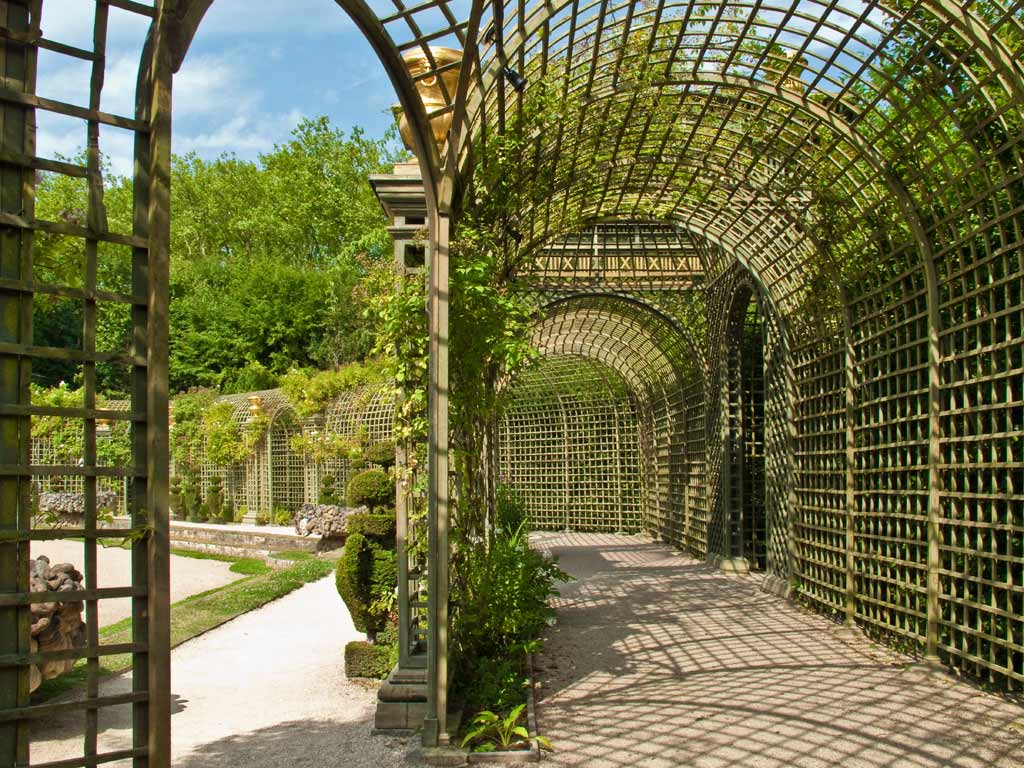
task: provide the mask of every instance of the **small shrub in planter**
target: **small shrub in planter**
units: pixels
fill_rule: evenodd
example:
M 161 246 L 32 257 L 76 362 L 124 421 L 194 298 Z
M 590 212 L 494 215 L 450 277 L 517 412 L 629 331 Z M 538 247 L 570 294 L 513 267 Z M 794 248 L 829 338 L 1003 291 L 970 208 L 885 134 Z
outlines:
M 357 677 L 379 679 L 385 679 L 397 662 L 397 645 L 376 645 L 363 641 L 352 641 L 345 646 L 345 672 L 348 677 L 353 678 Z
M 209 520 L 211 516 L 209 508 L 206 503 L 201 503 L 197 515 L 198 521 L 205 522 Z
M 239 522 L 235 520 L 236 512 L 234 506 L 233 501 L 229 495 L 221 509 L 221 521 L 225 523 Z
M 183 479 L 181 485 L 182 512 L 188 520 L 193 521 L 199 513 L 200 500 L 199 496 L 199 492 L 193 479 Z
M 366 506 L 372 509 L 383 507 L 393 507 L 395 502 L 395 480 L 384 471 L 379 469 L 369 469 L 355 474 L 349 481 L 346 491 L 347 500 L 350 506 Z
M 256 515 L 256 524 L 262 526 L 270 524 L 271 518 L 270 512 L 263 510 L 259 510 Z
M 224 500 L 222 481 L 220 477 L 214 476 L 210 480 L 206 498 L 207 518 L 219 521 L 221 517 Z
M 244 519 L 249 513 L 248 507 L 245 505 L 240 505 L 235 511 L 234 518 L 234 522 L 239 523 L 243 522 Z
M 180 476 L 175 475 L 170 479 L 169 498 L 170 510 L 173 518 L 179 520 L 185 518 L 182 505 L 182 480 Z
M 328 474 L 322 477 L 318 497 L 318 503 L 324 505 L 340 505 L 340 500 L 337 494 L 335 476 Z
M 357 513 L 346 517 L 346 531 L 349 535 L 357 533 L 385 545 L 391 546 L 395 540 L 396 530 L 396 521 L 394 515 L 384 514 Z

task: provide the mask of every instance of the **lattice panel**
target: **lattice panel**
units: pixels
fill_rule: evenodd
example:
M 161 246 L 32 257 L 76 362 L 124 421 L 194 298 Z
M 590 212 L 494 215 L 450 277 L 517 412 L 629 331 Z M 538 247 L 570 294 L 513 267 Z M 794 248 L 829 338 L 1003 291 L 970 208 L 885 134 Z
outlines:
M 857 619 L 879 633 L 898 636 L 910 642 L 923 642 L 926 628 L 928 471 L 928 401 L 927 300 L 923 270 L 916 268 L 896 276 L 854 301 L 854 342 L 859 375 L 856 427 L 856 493 L 855 552 Z
M 972 237 L 960 239 L 944 254 L 945 272 L 940 303 L 946 326 L 940 340 L 942 356 L 942 411 L 940 539 L 940 653 L 949 661 L 984 681 L 1006 683 L 1011 689 L 1024 690 L 1024 277 L 1022 223 L 1020 214 L 1011 217 L 1006 214 L 1024 200 L 1024 186 L 1018 178 L 1006 191 L 984 202 L 990 224 Z
M 795 567 L 800 584 L 800 595 L 826 611 L 842 610 L 845 606 L 847 537 L 846 480 L 846 390 L 844 345 L 813 344 L 796 351 L 794 369 L 797 390 L 794 423 L 796 434 L 796 477 L 794 521 Z

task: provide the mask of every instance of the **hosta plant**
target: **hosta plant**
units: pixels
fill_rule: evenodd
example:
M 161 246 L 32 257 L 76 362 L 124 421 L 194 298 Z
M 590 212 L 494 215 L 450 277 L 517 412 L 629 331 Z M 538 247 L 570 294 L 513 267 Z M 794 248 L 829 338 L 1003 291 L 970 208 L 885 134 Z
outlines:
M 475 716 L 462 742 L 463 747 L 474 741 L 480 741 L 473 749 L 477 752 L 506 751 L 524 742 L 535 742 L 543 748 L 551 749 L 550 743 L 546 738 L 539 736 L 530 737 L 527 728 L 518 724 L 526 704 L 519 704 L 505 718 L 491 711 L 482 711 Z

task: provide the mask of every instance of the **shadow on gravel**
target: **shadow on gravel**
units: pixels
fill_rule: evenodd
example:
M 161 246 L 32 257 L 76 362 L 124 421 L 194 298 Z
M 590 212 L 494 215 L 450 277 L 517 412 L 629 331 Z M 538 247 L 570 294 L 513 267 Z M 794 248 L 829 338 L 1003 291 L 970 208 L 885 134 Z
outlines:
M 404 766 L 405 740 L 400 738 L 372 736 L 370 720 L 350 722 L 295 720 L 249 733 L 234 735 L 206 744 L 194 754 L 174 760 L 174 768 L 322 768 L 328 766 L 344 766 L 348 768 L 388 768 L 392 766 Z

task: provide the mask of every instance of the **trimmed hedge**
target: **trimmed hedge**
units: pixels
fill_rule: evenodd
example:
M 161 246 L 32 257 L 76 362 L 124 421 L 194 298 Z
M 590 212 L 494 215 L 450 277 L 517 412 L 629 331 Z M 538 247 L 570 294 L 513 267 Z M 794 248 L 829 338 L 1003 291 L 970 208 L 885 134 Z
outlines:
M 368 506 L 371 510 L 381 507 L 388 507 L 393 508 L 395 503 L 395 482 L 385 471 L 378 469 L 370 469 L 357 473 L 349 480 L 346 490 L 347 500 L 350 506 Z
M 384 544 L 389 545 L 394 542 L 396 534 L 396 521 L 394 516 L 389 514 L 379 514 L 361 513 L 351 515 L 346 518 L 346 530 L 348 535 L 359 534 Z
M 356 630 L 366 633 L 375 632 L 380 627 L 374 627 L 370 609 L 370 588 L 373 572 L 373 553 L 370 542 L 364 535 L 356 533 L 348 536 L 344 549 L 336 567 L 336 588 L 348 608 Z
M 352 641 L 345 646 L 345 675 L 350 678 L 359 677 L 364 678 L 383 679 L 387 677 L 397 662 L 397 646 L 392 644 L 386 645 L 373 645 L 363 641 Z

